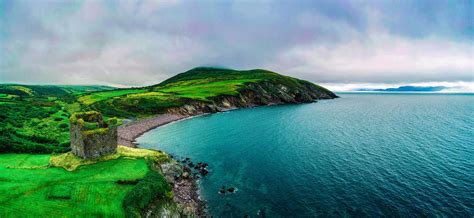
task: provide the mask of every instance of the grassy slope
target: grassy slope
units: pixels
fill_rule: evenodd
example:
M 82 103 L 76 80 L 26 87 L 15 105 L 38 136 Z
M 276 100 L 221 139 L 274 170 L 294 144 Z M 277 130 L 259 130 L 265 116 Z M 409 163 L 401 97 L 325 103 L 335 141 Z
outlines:
M 119 159 L 98 163 L 92 166 L 85 166 L 74 172 L 69 172 L 61 168 L 29 169 L 27 167 L 44 167 L 48 165 L 49 155 L 9 154 L 0 155 L 0 181 L 0 189 L 2 193 L 0 197 L 0 217 L 7 216 L 14 216 L 19 217 L 30 216 L 34 217 L 41 216 L 65 216 L 69 217 L 82 216 L 123 216 L 122 202 L 127 192 L 131 190 L 134 186 L 116 184 L 115 181 L 121 179 L 138 179 L 143 178 L 148 170 L 145 160 Z
M 166 158 L 162 153 L 142 149 L 120 148 L 118 154 L 99 161 L 82 161 L 69 158 L 68 154 L 51 157 L 51 155 L 9 154 L 0 154 L 0 203 L 0 217 L 59 217 L 88 217 L 92 216 L 109 217 L 123 217 L 125 212 L 123 205 L 124 199 L 138 200 L 132 198 L 138 194 L 135 190 L 137 185 L 125 185 L 117 184 L 116 180 L 132 180 L 141 179 L 152 172 L 143 157 Z M 152 190 L 161 194 L 171 191 L 161 175 L 154 173 L 155 178 L 160 180 L 158 190 Z M 72 172 L 59 167 L 48 167 L 50 159 L 56 164 L 64 164 L 66 168 L 72 165 L 78 168 Z
M 114 89 L 113 87 L 105 86 L 94 86 L 64 85 L 30 85 L 8 84 L 0 84 L 0 93 L 4 93 L 22 96 L 62 96 L 70 94 L 75 95 L 90 92 L 98 91 L 102 91 Z
M 86 95 L 84 95 L 78 98 L 78 101 L 82 104 L 89 105 L 94 103 L 100 101 L 124 95 L 138 93 L 142 93 L 148 91 L 144 89 L 125 89 L 119 90 L 121 89 L 117 90 L 107 91 L 101 92 L 97 92 Z

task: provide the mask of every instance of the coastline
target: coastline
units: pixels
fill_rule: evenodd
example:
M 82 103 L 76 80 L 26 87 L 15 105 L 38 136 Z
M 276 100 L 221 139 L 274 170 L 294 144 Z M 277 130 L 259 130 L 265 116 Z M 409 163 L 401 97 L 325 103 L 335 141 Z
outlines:
M 170 163 L 163 164 L 159 167 L 168 182 L 171 183 L 174 195 L 173 200 L 181 209 L 185 215 L 206 216 L 207 214 L 205 201 L 201 198 L 197 181 L 193 176 L 184 176 L 189 168 L 171 155 L 169 155 L 172 160 Z M 143 119 L 136 120 L 118 127 L 118 144 L 129 147 L 136 148 L 139 146 L 135 141 L 136 138 L 153 129 L 170 123 L 195 117 L 200 115 L 204 115 L 205 113 L 194 115 L 185 115 L 166 113 Z M 152 208 L 156 207 L 157 202 L 153 202 L 148 212 L 148 216 L 160 215 L 154 213 Z M 178 177 L 175 175 L 181 175 Z
M 168 154 L 172 160 L 170 163 L 166 163 L 158 166 L 169 183 L 171 183 L 174 195 L 173 200 L 182 210 L 187 215 L 202 217 L 208 216 L 207 211 L 207 205 L 205 200 L 201 196 L 197 179 L 192 176 L 187 176 L 183 177 L 184 172 L 191 174 L 190 168 L 185 164 L 171 155 Z M 142 135 L 147 132 L 158 127 L 168 124 L 208 114 L 211 113 L 202 112 L 191 115 L 182 115 L 182 114 L 167 112 L 169 113 L 161 114 L 151 117 L 142 119 L 138 119 L 122 125 L 118 127 L 118 144 L 121 145 L 134 148 L 138 148 L 138 145 L 135 140 Z M 160 215 L 155 212 L 156 207 L 159 203 L 155 200 L 147 209 L 147 217 L 155 217 Z M 229 107 L 227 108 L 219 108 L 218 113 L 241 109 L 236 107 Z M 165 208 L 162 212 L 166 214 L 174 214 Z M 263 106 L 281 105 L 278 103 L 265 105 Z M 248 108 L 257 107 L 256 104 Z M 178 179 L 175 175 L 181 175 Z
M 324 98 L 314 99 L 309 102 L 292 102 L 272 101 L 265 104 L 257 104 L 250 101 L 244 101 L 245 105 L 239 105 L 238 100 L 232 99 L 226 99 L 222 106 L 216 106 L 212 107 L 208 105 L 186 105 L 182 107 L 171 109 L 166 113 L 157 115 L 149 118 L 140 119 L 129 122 L 118 127 L 118 144 L 130 147 L 137 148 L 138 146 L 135 139 L 147 132 L 155 128 L 174 122 L 199 116 L 209 114 L 229 111 L 238 109 L 287 104 L 310 103 L 314 103 Z M 197 216 L 207 216 L 206 202 L 201 197 L 196 177 L 192 176 L 192 168 L 188 167 L 184 161 L 177 160 L 173 156 L 169 155 L 173 162 L 166 164 L 162 164 L 160 168 L 167 181 L 172 184 L 174 196 L 173 201 L 180 207 L 182 211 L 188 215 Z M 157 215 L 150 210 L 149 214 Z M 207 175 L 207 169 L 203 168 L 206 172 Z M 151 207 L 157 206 L 152 204 Z

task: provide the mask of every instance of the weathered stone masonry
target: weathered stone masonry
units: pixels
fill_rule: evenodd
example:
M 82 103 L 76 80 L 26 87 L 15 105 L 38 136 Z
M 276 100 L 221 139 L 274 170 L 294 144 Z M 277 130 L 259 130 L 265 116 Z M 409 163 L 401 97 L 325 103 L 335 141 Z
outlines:
M 76 113 L 71 116 L 70 121 L 70 126 L 71 149 L 74 154 L 84 159 L 88 159 L 97 158 L 108 154 L 112 154 L 116 152 L 117 144 L 117 127 L 116 119 L 110 119 L 106 123 L 101 114 L 96 111 L 86 112 Z

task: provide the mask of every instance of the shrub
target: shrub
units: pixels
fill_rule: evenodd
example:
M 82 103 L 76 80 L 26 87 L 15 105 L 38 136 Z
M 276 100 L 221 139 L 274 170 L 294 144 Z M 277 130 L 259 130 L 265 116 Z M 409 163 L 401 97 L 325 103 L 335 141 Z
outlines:
M 141 180 L 139 179 L 134 179 L 132 180 L 117 180 L 116 183 L 122 185 L 135 185 Z
M 141 211 L 151 203 L 154 199 L 159 197 L 166 198 L 171 190 L 171 186 L 167 182 L 163 176 L 154 170 L 150 170 L 146 175 L 131 191 L 127 193 L 122 203 L 123 208 L 125 209 L 126 217 L 141 217 Z
M 56 143 L 58 142 L 54 139 L 49 138 L 42 136 L 38 135 L 34 134 L 36 135 L 29 136 L 30 140 L 38 143 Z

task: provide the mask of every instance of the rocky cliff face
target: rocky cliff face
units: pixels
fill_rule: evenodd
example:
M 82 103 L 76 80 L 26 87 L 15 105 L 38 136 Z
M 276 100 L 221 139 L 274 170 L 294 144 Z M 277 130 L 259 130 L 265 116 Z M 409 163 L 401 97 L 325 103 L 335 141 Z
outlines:
M 235 95 L 229 95 L 219 96 L 211 99 L 207 102 L 189 100 L 185 105 L 168 109 L 168 112 L 173 114 L 190 115 L 195 115 L 205 113 L 212 113 L 240 108 L 252 107 L 265 105 L 286 104 L 309 103 L 321 99 L 332 99 L 338 97 L 330 91 L 305 81 L 301 81 L 300 86 L 289 86 L 266 81 L 262 82 L 248 84 L 244 89 L 239 90 L 239 94 Z

